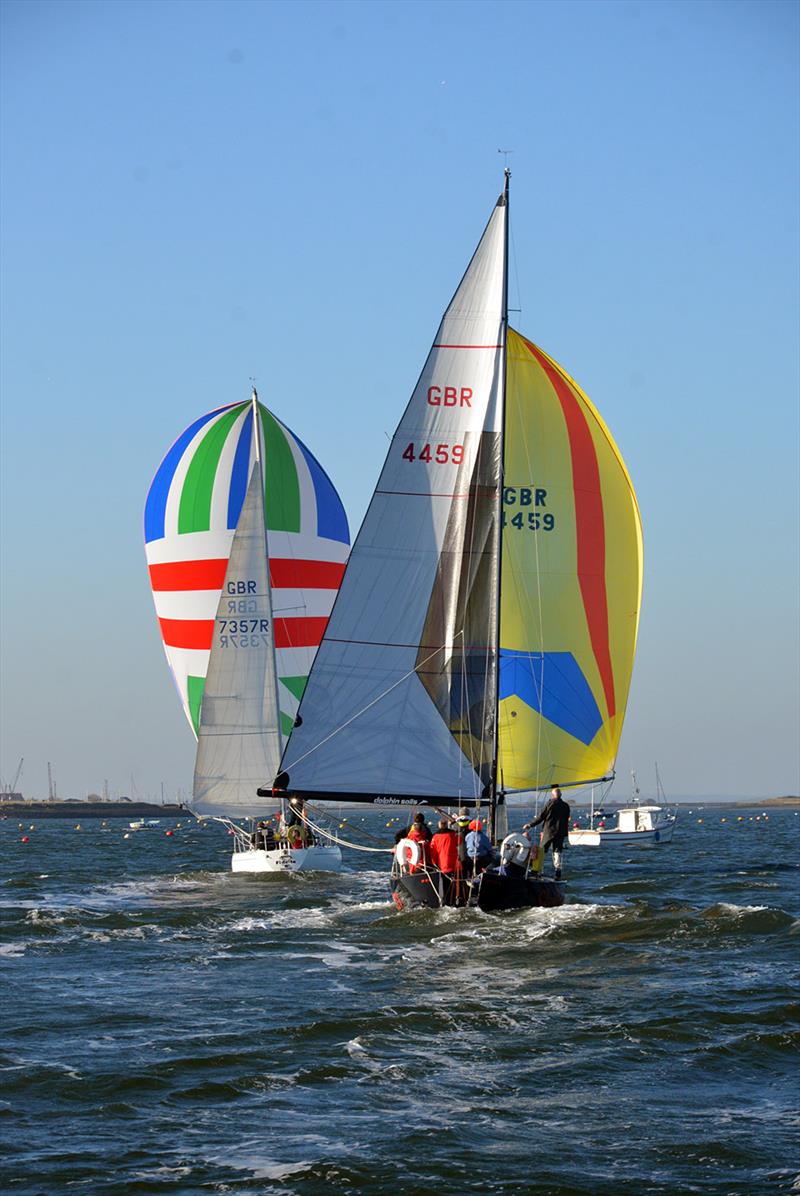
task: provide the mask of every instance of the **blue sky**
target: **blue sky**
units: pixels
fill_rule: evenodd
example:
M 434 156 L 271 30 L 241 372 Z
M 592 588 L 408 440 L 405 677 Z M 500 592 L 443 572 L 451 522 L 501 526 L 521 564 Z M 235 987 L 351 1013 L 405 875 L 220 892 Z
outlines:
M 512 149 L 512 300 L 519 328 L 563 364 L 596 402 L 622 450 L 639 495 L 645 534 L 645 589 L 638 658 L 617 771 L 649 780 L 656 759 L 669 793 L 762 795 L 800 790 L 798 754 L 798 5 L 791 3 L 280 3 L 4 1 L 2 7 L 2 776 L 10 779 L 24 755 L 23 791 L 46 796 L 49 759 L 64 797 L 102 791 L 169 796 L 191 785 L 194 743 L 167 674 L 147 581 L 140 526 L 146 490 L 163 453 L 180 430 L 203 411 L 247 395 L 252 374 L 263 398 L 318 455 L 339 488 L 355 530 L 438 323 L 501 188 L 502 147 Z

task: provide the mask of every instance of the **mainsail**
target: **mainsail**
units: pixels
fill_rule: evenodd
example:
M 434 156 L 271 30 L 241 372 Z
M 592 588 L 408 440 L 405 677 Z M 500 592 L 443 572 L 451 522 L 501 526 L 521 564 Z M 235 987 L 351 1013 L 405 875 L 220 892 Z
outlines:
M 507 326 L 507 248 L 508 188 L 507 184 L 441 326 L 393 441 L 357 540 L 301 704 L 302 723 L 293 733 L 282 758 L 283 780 L 293 792 L 375 801 L 469 801 L 504 790 L 588 783 L 612 774 L 628 694 L 637 634 L 642 578 L 641 530 L 633 487 L 611 436 L 587 397 L 553 359 Z
M 501 196 L 462 281 L 446 311 L 410 401 L 394 435 L 378 484 L 351 554 L 348 567 L 302 702 L 302 723 L 292 734 L 281 766 L 288 771 L 292 790 L 370 798 L 409 796 L 434 799 L 470 799 L 480 793 L 492 761 L 495 703 L 491 697 L 496 669 L 496 601 L 498 493 L 501 457 L 499 428 L 504 319 L 506 204 Z
M 236 530 L 214 625 L 209 665 L 203 693 L 191 808 L 196 813 L 248 818 L 260 804 L 256 793 L 265 776 L 274 775 L 280 759 L 281 749 L 271 598 L 265 545 L 266 537 L 260 465 L 254 466 Z
M 149 489 L 145 510 L 145 549 L 157 615 L 167 657 L 188 722 L 197 735 L 214 624 L 232 544 L 255 459 L 252 403 L 241 402 L 206 413 L 185 429 L 166 454 Z M 338 494 L 320 464 L 301 441 L 262 404 L 258 404 L 259 432 L 265 476 L 265 510 L 268 538 L 282 730 L 287 737 L 296 716 L 300 699 L 343 573 L 349 547 L 348 522 Z

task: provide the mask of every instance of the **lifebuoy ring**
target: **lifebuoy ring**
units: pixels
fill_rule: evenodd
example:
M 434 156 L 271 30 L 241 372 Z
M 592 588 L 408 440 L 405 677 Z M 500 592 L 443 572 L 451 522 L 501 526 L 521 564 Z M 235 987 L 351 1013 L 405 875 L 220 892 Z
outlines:
M 511 833 L 505 837 L 501 845 L 500 852 L 501 864 L 511 863 L 522 866 L 526 864 L 532 849 L 532 844 L 528 836 L 521 833 Z
M 408 868 L 414 868 L 419 864 L 421 857 L 421 850 L 417 841 L 407 838 L 403 838 L 398 843 L 395 849 L 395 860 L 401 869 Z

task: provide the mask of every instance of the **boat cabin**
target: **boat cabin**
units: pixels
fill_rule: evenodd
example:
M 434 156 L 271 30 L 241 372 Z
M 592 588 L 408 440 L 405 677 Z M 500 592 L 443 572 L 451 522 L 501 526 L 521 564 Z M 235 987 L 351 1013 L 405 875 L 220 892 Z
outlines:
M 651 830 L 655 829 L 659 820 L 658 816 L 662 813 L 661 807 L 655 806 L 637 806 L 618 810 L 617 828 L 619 831 L 628 832 Z

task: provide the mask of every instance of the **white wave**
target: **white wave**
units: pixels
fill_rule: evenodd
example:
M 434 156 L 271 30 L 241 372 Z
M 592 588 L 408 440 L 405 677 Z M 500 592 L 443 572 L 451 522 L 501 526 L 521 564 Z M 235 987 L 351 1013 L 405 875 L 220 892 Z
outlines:
M 10 959 L 23 956 L 26 952 L 28 944 L 24 943 L 10 943 L 6 944 L 0 944 L 0 958 Z
M 740 917 L 752 913 L 767 911 L 770 907 L 766 905 L 741 905 L 725 902 L 719 902 L 707 910 L 703 911 L 706 916 L 712 916 L 719 911 L 734 917 Z

